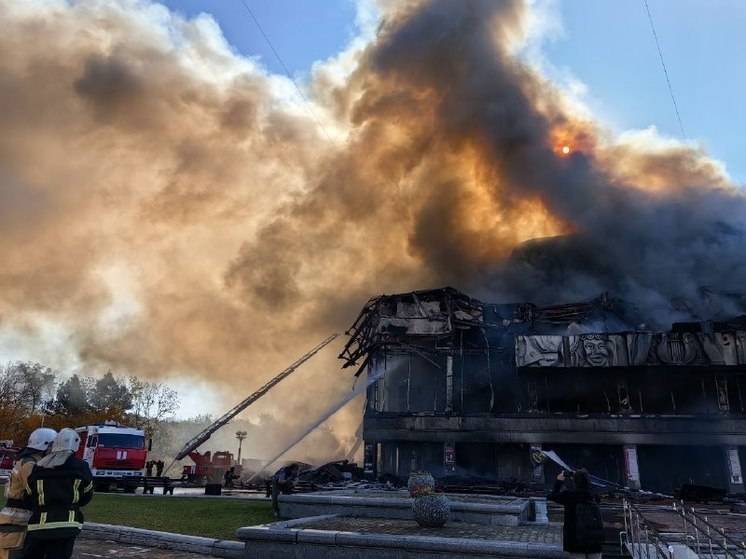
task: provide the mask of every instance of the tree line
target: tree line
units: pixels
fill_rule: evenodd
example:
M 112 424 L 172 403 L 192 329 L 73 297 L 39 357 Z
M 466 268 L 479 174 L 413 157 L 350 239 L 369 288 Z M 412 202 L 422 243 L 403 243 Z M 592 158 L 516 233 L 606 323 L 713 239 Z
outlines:
M 134 376 L 126 378 L 117 377 L 110 371 L 99 378 L 76 375 L 64 377 L 49 367 L 33 362 L 14 362 L 0 367 L 0 440 L 13 440 L 17 444 L 23 444 L 31 431 L 41 426 L 48 426 L 56 429 L 94 424 L 109 420 L 144 429 L 147 436 L 154 437 L 163 421 L 173 416 L 179 404 L 179 396 L 177 392 L 165 384 L 146 381 Z

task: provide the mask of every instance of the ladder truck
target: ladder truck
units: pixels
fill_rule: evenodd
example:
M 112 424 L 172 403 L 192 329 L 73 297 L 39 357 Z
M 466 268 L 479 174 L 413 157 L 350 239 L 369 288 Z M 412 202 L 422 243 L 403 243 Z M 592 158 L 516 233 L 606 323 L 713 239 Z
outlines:
M 212 457 L 210 452 L 201 453 L 196 450 L 203 444 L 217 431 L 266 394 L 275 386 L 293 373 L 303 364 L 338 337 L 336 333 L 328 337 L 242 401 L 229 410 L 217 420 L 187 442 L 181 450 L 177 453 L 174 461 L 190 457 L 196 465 L 192 468 L 185 467 L 184 477 L 193 477 L 197 479 L 207 478 L 208 482 L 207 492 L 210 487 L 221 483 L 223 474 L 232 466 L 232 455 L 220 451 Z M 230 459 L 226 461 L 224 455 L 229 455 Z

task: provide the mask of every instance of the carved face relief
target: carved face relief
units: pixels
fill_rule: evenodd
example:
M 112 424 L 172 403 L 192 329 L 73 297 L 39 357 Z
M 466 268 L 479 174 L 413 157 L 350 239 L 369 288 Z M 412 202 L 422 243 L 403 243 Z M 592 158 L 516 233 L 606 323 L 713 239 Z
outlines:
M 608 366 L 610 365 L 611 353 L 608 342 L 607 340 L 600 336 L 591 335 L 583 337 L 583 349 L 587 363 L 591 366 L 597 367 Z

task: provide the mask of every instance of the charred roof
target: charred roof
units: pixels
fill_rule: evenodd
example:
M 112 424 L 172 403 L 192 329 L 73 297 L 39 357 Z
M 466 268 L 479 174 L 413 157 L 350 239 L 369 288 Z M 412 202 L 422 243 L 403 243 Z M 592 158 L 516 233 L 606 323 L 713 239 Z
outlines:
M 583 330 L 624 328 L 624 303 L 605 294 L 591 300 L 575 303 L 540 307 L 531 303 L 510 303 L 506 304 L 486 303 L 472 297 L 452 287 L 444 287 L 437 289 L 423 290 L 380 296 L 370 299 L 364 306 L 358 317 L 346 333 L 350 338 L 339 357 L 344 361 L 344 367 L 360 365 L 361 370 L 366 366 L 368 357 L 375 348 L 400 343 L 409 337 L 448 337 L 460 330 L 478 329 L 503 330 L 518 324 L 524 326 L 520 330 L 538 333 L 565 332 L 574 328 Z

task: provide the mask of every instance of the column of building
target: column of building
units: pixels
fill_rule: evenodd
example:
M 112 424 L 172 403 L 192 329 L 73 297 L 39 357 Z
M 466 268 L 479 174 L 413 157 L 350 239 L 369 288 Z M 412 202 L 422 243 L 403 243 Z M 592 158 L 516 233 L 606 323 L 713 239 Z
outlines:
M 743 494 L 745 490 L 744 480 L 743 476 L 738 447 L 732 446 L 724 448 L 728 477 L 728 494 Z
M 639 468 L 638 462 L 637 447 L 636 445 L 623 445 L 624 467 L 624 482 L 627 487 L 634 490 L 638 490 L 641 488 Z
M 530 458 L 532 467 L 531 478 L 532 483 L 543 486 L 545 483 L 544 464 L 546 460 L 542 450 L 542 445 L 539 443 L 534 443 L 530 445 Z
M 446 355 L 446 371 L 445 375 L 446 387 L 446 405 L 445 410 L 447 414 L 452 413 L 454 408 L 453 401 L 453 355 Z M 455 472 L 456 466 L 456 450 L 454 441 L 448 441 L 444 443 L 443 462 L 443 470 L 445 475 Z

